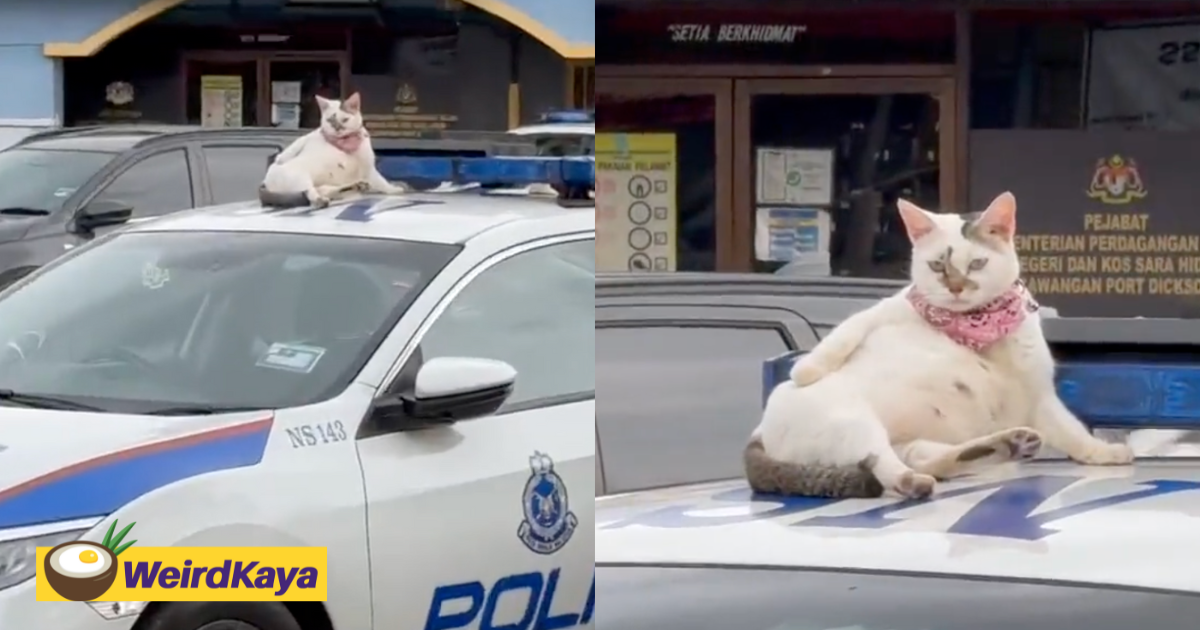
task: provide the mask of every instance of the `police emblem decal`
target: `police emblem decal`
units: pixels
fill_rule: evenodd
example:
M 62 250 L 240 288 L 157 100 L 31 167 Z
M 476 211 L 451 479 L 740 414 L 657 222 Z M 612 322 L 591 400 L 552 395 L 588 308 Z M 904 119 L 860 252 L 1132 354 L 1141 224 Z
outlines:
M 549 456 L 536 451 L 529 459 L 532 474 L 525 486 L 523 494 L 523 506 L 525 518 L 518 530 L 518 536 L 527 547 L 536 553 L 546 555 L 556 553 L 568 543 L 577 527 L 578 519 L 568 506 L 568 493 L 562 478 L 555 472 L 553 461 Z

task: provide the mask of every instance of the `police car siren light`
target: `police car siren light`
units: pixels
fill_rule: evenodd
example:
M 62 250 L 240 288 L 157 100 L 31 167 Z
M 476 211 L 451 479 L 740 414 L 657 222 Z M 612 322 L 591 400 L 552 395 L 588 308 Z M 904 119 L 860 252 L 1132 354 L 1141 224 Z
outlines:
M 377 169 L 389 181 L 423 181 L 450 182 L 457 185 L 476 184 L 483 186 L 523 186 L 540 183 L 557 184 L 568 188 L 595 189 L 595 161 L 585 158 L 506 157 L 492 158 L 431 157 L 385 157 L 378 158 Z
M 540 122 L 545 123 L 595 123 L 595 117 L 594 111 L 582 110 L 557 110 L 544 113 L 540 117 Z
M 1144 362 L 1068 362 L 1059 365 L 1056 372 L 1056 386 L 1060 400 L 1089 427 L 1128 429 L 1163 428 L 1200 429 L 1200 365 L 1191 364 Z M 803 353 L 793 352 L 765 361 L 762 368 L 763 403 L 778 384 L 788 379 L 792 364 Z

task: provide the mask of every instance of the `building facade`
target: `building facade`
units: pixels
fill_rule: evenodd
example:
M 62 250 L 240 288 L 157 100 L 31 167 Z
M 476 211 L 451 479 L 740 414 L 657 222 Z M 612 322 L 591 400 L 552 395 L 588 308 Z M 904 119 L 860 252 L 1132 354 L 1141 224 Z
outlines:
M 438 129 L 503 130 L 534 119 L 545 110 L 581 105 L 590 98 L 587 87 L 594 63 L 594 10 L 592 1 L 570 0 L 118 0 L 60 3 L 14 0 L 0 4 L 0 66 L 6 90 L 0 101 L 0 146 L 35 129 L 57 126 L 130 122 L 229 125 L 314 126 L 316 94 L 337 98 L 358 90 L 373 133 L 383 136 L 405 136 Z
M 597 261 L 606 268 L 749 271 L 772 272 L 791 262 L 825 262 L 834 274 L 899 277 L 907 272 L 909 246 L 894 203 L 901 196 L 935 210 L 981 209 L 999 192 L 1013 190 L 1021 207 L 1019 241 L 1026 278 L 1041 299 L 1070 315 L 1194 316 L 1200 309 L 1200 190 L 1192 157 L 1200 158 L 1200 11 L 1194 3 L 1156 1 L 908 0 L 721 2 L 717 0 L 599 0 L 597 34 L 606 42 L 619 42 L 598 69 L 597 146 L 601 233 Z

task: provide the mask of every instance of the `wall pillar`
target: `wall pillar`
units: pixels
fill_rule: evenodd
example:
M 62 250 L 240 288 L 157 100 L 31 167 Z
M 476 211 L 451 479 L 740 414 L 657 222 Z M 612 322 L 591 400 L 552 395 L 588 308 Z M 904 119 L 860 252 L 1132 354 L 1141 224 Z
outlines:
M 0 148 L 7 147 L 32 132 L 60 125 L 63 118 L 63 76 L 61 60 L 44 56 L 42 44 L 22 44 L 0 45 L 0 68 L 4 69 L 4 96 L 0 100 Z

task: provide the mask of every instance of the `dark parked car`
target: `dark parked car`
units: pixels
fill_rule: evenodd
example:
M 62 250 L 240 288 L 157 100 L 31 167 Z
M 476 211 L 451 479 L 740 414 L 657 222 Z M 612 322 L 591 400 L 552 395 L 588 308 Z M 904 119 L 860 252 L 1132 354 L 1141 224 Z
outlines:
M 122 224 L 187 209 L 254 198 L 270 159 L 304 131 L 269 128 L 212 129 L 199 127 L 122 125 L 61 129 L 32 135 L 0 153 L 0 288 L 68 250 Z M 486 156 L 496 154 L 533 154 L 533 142 L 498 133 L 447 132 L 436 137 L 374 141 L 378 155 L 429 155 Z
M 807 350 L 846 316 L 905 286 L 900 281 L 769 276 L 758 274 L 639 274 L 603 274 L 597 277 L 595 298 L 597 390 L 596 444 L 597 448 L 596 495 L 609 494 L 670 485 L 731 478 L 742 475 L 741 451 L 760 417 L 763 361 L 790 351 Z

